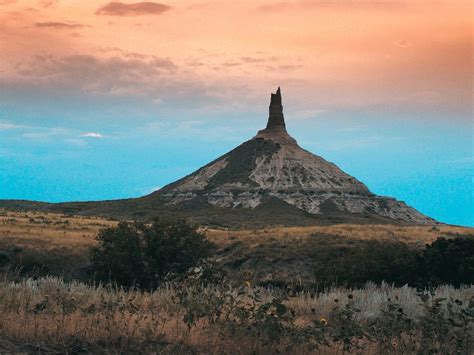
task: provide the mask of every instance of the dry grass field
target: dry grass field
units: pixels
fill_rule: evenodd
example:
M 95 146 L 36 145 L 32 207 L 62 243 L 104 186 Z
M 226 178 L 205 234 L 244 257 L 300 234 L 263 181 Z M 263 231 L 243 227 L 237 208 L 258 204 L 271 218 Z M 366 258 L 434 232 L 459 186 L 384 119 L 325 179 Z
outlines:
M 292 242 L 302 242 L 311 238 L 315 234 L 336 236 L 342 238 L 346 238 L 350 240 L 394 240 L 416 245 L 424 245 L 433 241 L 440 236 L 449 236 L 470 235 L 474 232 L 472 228 L 442 225 L 438 226 L 417 226 L 373 225 L 339 224 L 330 226 L 296 227 L 273 228 L 254 230 L 233 231 L 227 230 L 213 230 L 211 229 L 207 231 L 210 239 L 218 244 L 223 245 L 230 243 L 235 240 L 241 241 L 250 247 L 257 245 L 263 240 L 269 239 L 277 241 Z
M 296 353 L 334 354 L 352 351 L 358 353 L 427 353 L 432 350 L 441 353 L 467 353 L 473 343 L 473 318 L 468 319 L 464 312 L 474 312 L 474 286 L 458 288 L 442 286 L 423 296 L 413 288 L 370 284 L 355 290 L 333 287 L 322 292 L 298 291 L 279 291 L 257 286 L 268 281 L 288 280 L 311 281 L 311 249 L 350 247 L 367 240 L 400 241 L 420 249 L 440 236 L 449 237 L 473 235 L 472 229 L 448 226 L 431 227 L 375 225 L 342 225 L 295 228 L 271 228 L 260 230 L 227 230 L 205 229 L 208 238 L 216 244 L 214 261 L 228 273 L 237 285 L 231 289 L 167 284 L 152 293 L 89 284 L 78 280 L 87 281 L 89 262 L 88 253 L 99 230 L 116 225 L 116 221 L 95 218 L 26 212 L 0 211 L 0 253 L 6 253 L 28 271 L 27 276 L 19 276 L 19 270 L 3 270 L 4 276 L 0 282 L 0 352 L 78 353 L 83 352 L 151 352 L 185 354 L 205 353 L 218 354 L 232 352 L 237 354 Z M 186 321 L 191 313 L 197 319 L 193 325 Z M 285 306 L 285 314 L 280 314 L 279 301 Z M 44 265 L 45 269 L 37 274 L 36 265 Z
M 263 243 L 270 242 L 297 243 L 304 243 L 310 239 L 314 239 L 314 235 L 328 235 L 336 237 L 340 240 L 394 240 L 420 246 L 430 243 L 440 236 L 451 237 L 455 236 L 470 235 L 474 233 L 472 228 L 443 225 L 435 226 L 406 226 L 382 225 L 352 225 L 342 224 L 330 226 L 295 227 L 285 227 L 250 230 L 234 230 L 204 229 L 209 239 L 220 247 L 224 248 L 239 241 L 247 248 L 256 248 Z M 13 212 L 0 210 L 0 245 L 14 244 L 21 247 L 34 248 L 42 250 L 50 250 L 56 248 L 70 248 L 79 251 L 95 244 L 95 237 L 100 229 L 117 225 L 116 221 L 100 218 L 54 214 L 47 214 L 39 212 Z
M 358 290 L 335 289 L 318 295 L 299 293 L 289 297 L 285 304 L 294 311 L 294 327 L 281 330 L 293 334 L 287 339 L 280 334 L 279 339 L 271 341 L 263 335 L 255 336 L 260 330 L 273 324 L 260 323 L 252 324 L 252 334 L 246 334 L 244 329 L 233 329 L 235 320 L 228 319 L 216 321 L 211 310 L 200 318 L 194 326 L 188 327 L 183 317 L 194 305 L 182 306 L 175 302 L 176 290 L 170 287 L 163 287 L 154 292 L 127 291 L 99 286 L 94 287 L 75 282 L 66 283 L 56 278 L 43 278 L 38 280 L 27 279 L 18 283 L 0 282 L 0 352 L 76 353 L 85 352 L 143 352 L 185 354 L 209 353 L 216 354 L 232 353 L 237 354 L 266 354 L 271 353 L 332 354 L 345 353 L 343 339 L 325 344 L 311 345 L 307 327 L 316 324 L 313 330 L 319 336 L 320 331 L 331 339 L 343 335 L 350 339 L 352 350 L 357 353 L 419 353 L 428 353 L 428 346 L 442 353 L 456 349 L 456 345 L 446 340 L 456 334 L 463 341 L 472 343 L 472 322 L 463 328 L 463 332 L 452 326 L 446 332 L 445 325 L 436 318 L 424 318 L 426 310 L 413 288 L 406 287 L 396 288 L 386 285 L 379 287 L 371 286 Z M 371 329 L 369 325 L 379 319 L 393 321 L 392 327 L 402 327 L 406 320 L 394 320 L 383 314 L 390 309 L 390 305 L 394 306 L 398 316 L 401 308 L 410 321 L 418 321 L 420 325 L 408 330 L 404 337 L 397 333 L 399 329 L 382 328 L 387 334 L 379 342 L 358 334 L 360 330 L 350 328 L 356 324 L 364 324 L 367 332 Z M 466 306 L 472 299 L 474 287 L 458 289 L 450 287 L 440 287 L 429 296 L 428 306 L 437 298 L 456 299 L 455 308 L 461 301 Z M 351 302 L 353 321 L 346 321 L 335 309 L 342 310 Z M 419 337 L 428 329 L 433 332 L 433 338 L 426 338 L 420 343 Z M 262 290 L 263 300 L 271 300 L 274 296 L 270 291 Z M 257 289 L 247 288 L 239 292 L 245 296 L 254 294 Z M 293 342 L 294 335 L 303 337 L 299 342 Z M 203 293 L 213 292 L 204 288 Z
M 311 251 L 329 247 L 334 248 L 352 246 L 362 241 L 373 240 L 393 242 L 398 241 L 406 243 L 416 248 L 421 248 L 441 236 L 449 238 L 457 236 L 474 235 L 473 230 L 469 228 L 442 225 L 436 226 L 355 225 L 340 224 L 329 226 L 271 228 L 252 230 L 231 230 L 203 229 L 209 240 L 215 243 L 217 247 L 214 260 L 226 270 L 234 279 L 267 283 L 271 281 L 281 282 L 290 280 L 300 282 L 313 282 L 310 264 L 312 258 Z M 45 264 L 48 274 L 59 275 L 69 279 L 83 279 L 89 263 L 88 257 L 89 248 L 95 244 L 95 237 L 100 229 L 116 225 L 116 221 L 99 218 L 53 214 L 46 214 L 38 212 L 13 212 L 0 210 L 0 251 L 10 252 L 26 269 L 33 269 L 39 264 Z

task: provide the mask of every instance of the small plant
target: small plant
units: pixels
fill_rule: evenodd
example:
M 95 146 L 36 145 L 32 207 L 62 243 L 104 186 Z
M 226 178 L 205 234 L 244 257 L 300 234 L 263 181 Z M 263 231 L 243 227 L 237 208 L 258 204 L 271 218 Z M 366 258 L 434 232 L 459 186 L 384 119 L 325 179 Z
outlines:
M 406 313 L 402 305 L 401 304 L 390 299 L 382 306 L 380 316 L 368 322 L 367 326 L 369 338 L 377 342 L 379 347 L 384 353 L 400 351 L 410 352 L 416 350 L 413 343 L 413 339 L 416 339 L 415 334 L 415 325 L 413 321 Z
M 363 350 L 362 341 L 366 336 L 366 332 L 361 323 L 356 318 L 357 313 L 360 313 L 360 309 L 356 305 L 352 294 L 347 295 L 349 299 L 344 307 L 340 307 L 338 303 L 337 304 L 330 315 L 330 332 L 331 340 L 335 343 L 341 342 L 343 346 L 344 351 L 359 350 Z
M 423 292 L 418 293 L 424 312 L 420 318 L 418 324 L 420 331 L 421 347 L 431 353 L 463 353 L 468 349 L 472 349 L 474 345 L 474 295 L 466 305 L 458 299 L 434 298 L 434 290 L 429 293 Z
M 280 345 L 286 350 L 300 343 L 292 341 L 299 336 L 294 321 L 294 312 L 285 305 L 286 298 L 267 292 L 263 289 L 253 287 L 249 281 L 245 281 L 242 285 L 235 287 L 225 279 L 221 279 L 218 283 L 205 286 L 200 277 L 190 274 L 174 287 L 177 291 L 175 297 L 176 301 L 185 311 L 183 319 L 190 329 L 205 320 L 205 327 L 211 328 L 213 332 L 217 331 L 220 337 L 226 337 L 230 334 L 234 337 L 248 339 L 278 348 Z

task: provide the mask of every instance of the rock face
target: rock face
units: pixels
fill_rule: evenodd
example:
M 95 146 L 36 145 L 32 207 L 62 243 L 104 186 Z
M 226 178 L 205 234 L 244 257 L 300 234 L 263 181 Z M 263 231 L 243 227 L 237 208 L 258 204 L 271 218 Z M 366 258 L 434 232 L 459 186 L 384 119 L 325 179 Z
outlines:
M 266 128 L 258 132 L 256 136 L 219 158 L 189 175 L 144 198 L 158 198 L 167 205 L 176 209 L 181 205 L 192 205 L 196 214 L 201 209 L 216 207 L 223 209 L 234 209 L 243 208 L 257 211 L 258 207 L 276 199 L 282 202 L 289 207 L 293 207 L 315 217 L 323 217 L 327 215 L 352 216 L 375 216 L 389 220 L 420 224 L 430 224 L 436 222 L 403 203 L 392 198 L 373 195 L 366 186 L 355 178 L 345 173 L 334 164 L 301 148 L 287 132 L 283 112 L 281 91 L 279 87 L 277 92 L 271 95 L 268 122 Z

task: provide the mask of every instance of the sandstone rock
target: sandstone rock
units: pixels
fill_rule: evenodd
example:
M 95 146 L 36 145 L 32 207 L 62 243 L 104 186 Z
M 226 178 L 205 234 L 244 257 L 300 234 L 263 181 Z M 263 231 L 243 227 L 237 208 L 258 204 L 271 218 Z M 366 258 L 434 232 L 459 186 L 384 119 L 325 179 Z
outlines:
M 164 197 L 169 205 L 178 205 L 184 202 L 188 203 L 195 199 L 220 208 L 235 209 L 239 208 L 254 209 L 273 197 L 312 215 L 375 215 L 396 221 L 420 224 L 431 224 L 435 221 L 403 203 L 392 198 L 376 196 L 361 182 L 341 170 L 334 164 L 301 148 L 287 132 L 283 112 L 281 92 L 279 87 L 275 94 L 272 93 L 267 126 L 250 140 L 188 176 L 167 186 L 152 195 Z

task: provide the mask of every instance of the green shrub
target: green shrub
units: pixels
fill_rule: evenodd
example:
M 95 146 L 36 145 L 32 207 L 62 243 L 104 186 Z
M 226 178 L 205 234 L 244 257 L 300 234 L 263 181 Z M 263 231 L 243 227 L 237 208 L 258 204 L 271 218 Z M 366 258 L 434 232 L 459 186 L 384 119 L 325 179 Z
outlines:
M 453 239 L 439 238 L 430 245 L 427 245 L 422 254 L 420 261 L 420 268 L 423 272 L 420 274 L 425 276 L 423 282 L 432 285 L 436 285 L 449 283 L 455 286 L 459 286 L 462 284 L 474 284 L 474 238 L 466 237 L 458 237 Z
M 453 239 L 439 238 L 422 250 L 418 250 L 402 242 L 372 241 L 361 241 L 353 245 L 321 247 L 313 252 L 314 270 L 318 284 L 324 286 L 330 286 L 336 284 L 341 286 L 360 287 L 369 281 L 379 283 L 383 281 L 395 284 L 399 286 L 406 284 L 419 287 L 430 287 L 442 284 L 451 284 L 458 287 L 462 284 L 474 284 L 474 238 L 466 237 L 458 237 Z
M 2 251 L 0 251 L 0 267 L 6 265 L 10 262 L 11 257 L 10 257 L 9 253 Z
M 333 246 L 320 250 L 316 250 L 313 257 L 314 263 L 314 271 L 316 274 L 316 279 L 319 284 L 325 286 L 330 286 L 335 284 L 343 286 L 360 287 L 369 281 L 380 283 L 384 281 L 401 285 L 412 282 L 412 271 L 416 264 L 417 257 L 419 253 L 406 244 L 401 242 L 385 242 L 373 240 L 374 241 L 362 241 L 354 245 L 340 246 Z
M 92 265 L 96 278 L 103 281 L 110 281 L 126 287 L 155 288 L 162 282 L 165 277 L 172 274 L 179 275 L 184 273 L 190 268 L 209 255 L 212 244 L 194 227 L 181 220 L 174 222 L 169 222 L 156 220 L 150 224 L 121 222 L 118 226 L 102 230 L 97 236 L 98 246 L 93 248 L 91 254 Z

